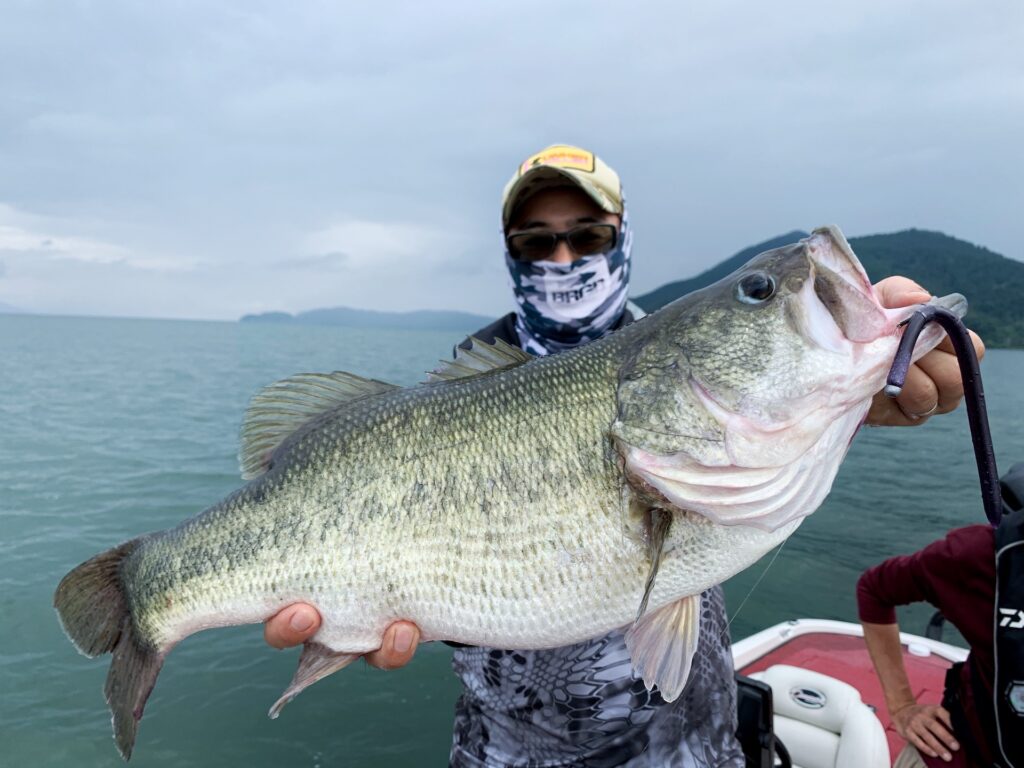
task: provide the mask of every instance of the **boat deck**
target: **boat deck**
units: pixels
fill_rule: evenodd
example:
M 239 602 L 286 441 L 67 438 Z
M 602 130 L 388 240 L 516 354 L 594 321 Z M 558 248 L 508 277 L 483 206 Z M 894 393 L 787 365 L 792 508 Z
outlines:
M 821 673 L 841 680 L 857 688 L 863 701 L 874 709 L 886 732 L 891 755 L 894 760 L 906 744 L 892 727 L 880 685 L 874 671 L 859 625 L 842 622 L 806 619 L 778 625 L 736 643 L 734 650 L 737 671 L 745 675 L 764 670 L 776 664 L 785 664 Z M 952 663 L 966 657 L 968 651 L 951 645 L 905 633 L 901 635 L 905 665 L 915 694 L 921 703 L 940 703 L 943 693 L 945 673 Z

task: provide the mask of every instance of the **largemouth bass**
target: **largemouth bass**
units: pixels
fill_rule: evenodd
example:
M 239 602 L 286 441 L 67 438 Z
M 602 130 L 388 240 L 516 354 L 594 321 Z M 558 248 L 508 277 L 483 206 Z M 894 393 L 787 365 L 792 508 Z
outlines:
M 64 629 L 84 655 L 113 654 L 105 690 L 118 749 L 129 758 L 145 703 L 167 653 L 183 638 L 202 629 L 263 621 L 291 602 L 312 602 L 324 617 L 321 628 L 303 650 L 294 680 L 271 710 L 272 717 L 302 689 L 379 646 L 385 628 L 398 618 L 416 622 L 424 639 L 529 650 L 569 645 L 624 626 L 636 673 L 670 701 L 682 693 L 697 642 L 699 593 L 744 569 L 791 534 L 823 501 L 896 351 L 899 325 L 915 308 L 888 310 L 880 306 L 865 272 L 837 228 L 824 228 L 797 244 L 762 253 L 733 275 L 601 340 L 561 354 L 532 360 L 511 346 L 478 344 L 421 386 L 403 388 L 345 373 L 300 375 L 272 385 L 253 399 L 243 429 L 241 463 L 249 482 L 224 500 L 172 529 L 140 536 L 92 558 L 69 573 L 58 586 L 54 601 Z M 943 332 L 933 325 L 920 337 L 918 355 L 938 344 Z M 962 314 L 967 304 L 956 294 L 939 301 Z

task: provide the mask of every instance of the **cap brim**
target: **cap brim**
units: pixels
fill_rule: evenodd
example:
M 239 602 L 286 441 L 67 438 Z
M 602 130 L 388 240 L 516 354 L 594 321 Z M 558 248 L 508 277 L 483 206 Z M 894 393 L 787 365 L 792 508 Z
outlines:
M 577 174 L 565 169 L 548 166 L 537 166 L 524 173 L 509 189 L 503 208 L 503 224 L 507 228 L 514 210 L 527 199 L 541 190 L 566 186 L 574 186 L 583 190 L 601 209 L 611 213 L 621 213 L 621 208 L 593 183 Z

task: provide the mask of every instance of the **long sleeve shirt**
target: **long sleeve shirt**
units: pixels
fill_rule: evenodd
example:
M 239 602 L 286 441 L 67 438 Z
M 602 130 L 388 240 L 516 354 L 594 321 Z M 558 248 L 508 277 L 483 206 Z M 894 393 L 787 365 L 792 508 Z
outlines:
M 669 703 L 634 676 L 622 630 L 564 648 L 524 651 L 471 647 L 456 648 L 452 665 L 465 689 L 457 704 L 450 761 L 451 768 L 481 768 L 488 766 L 659 768 L 743 768 L 745 760 L 735 733 L 737 725 L 736 690 L 724 598 L 721 587 L 713 587 L 701 595 L 699 644 L 686 688 L 678 699 Z M 499 339 L 518 346 L 514 312 L 472 335 L 490 344 Z M 633 321 L 628 309 L 621 324 Z
M 961 668 L 957 693 L 964 705 L 975 741 L 986 752 L 987 744 L 980 718 L 991 717 L 991 708 L 976 705 L 971 678 L 974 669 L 980 674 L 980 681 L 991 698 L 994 665 L 993 652 L 993 618 L 996 582 L 993 529 L 987 525 L 974 525 L 950 531 L 945 537 L 912 554 L 894 557 L 868 570 L 860 577 L 857 587 L 858 610 L 861 621 L 877 624 L 896 624 L 895 606 L 925 601 L 936 607 L 960 631 L 970 648 L 970 661 Z

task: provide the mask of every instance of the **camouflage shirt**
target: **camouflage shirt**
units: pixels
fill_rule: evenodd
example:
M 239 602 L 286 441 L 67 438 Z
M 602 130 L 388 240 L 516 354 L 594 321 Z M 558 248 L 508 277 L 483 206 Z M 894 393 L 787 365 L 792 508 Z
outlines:
M 745 761 L 736 736 L 736 693 L 726 611 L 720 586 L 702 593 L 700 639 L 687 687 L 677 700 L 669 704 L 634 677 L 622 630 L 572 646 L 542 651 L 524 651 L 471 647 L 456 648 L 452 664 L 465 689 L 457 704 L 450 761 L 452 768 L 511 766 L 518 768 L 584 767 L 589 768 L 743 768 Z M 518 346 L 513 315 L 506 316 L 473 335 L 491 344 L 497 338 Z M 628 311 L 615 328 L 633 320 Z
M 688 685 L 677 700 L 669 704 L 632 675 L 630 659 L 621 630 L 569 647 L 540 651 L 517 651 L 470 647 L 456 649 L 452 665 L 466 689 L 457 703 L 450 765 L 456 768 L 507 766 L 546 768 L 557 766 L 653 768 L 743 768 L 745 762 L 736 734 L 736 696 L 726 614 L 720 586 L 702 594 L 700 639 Z

